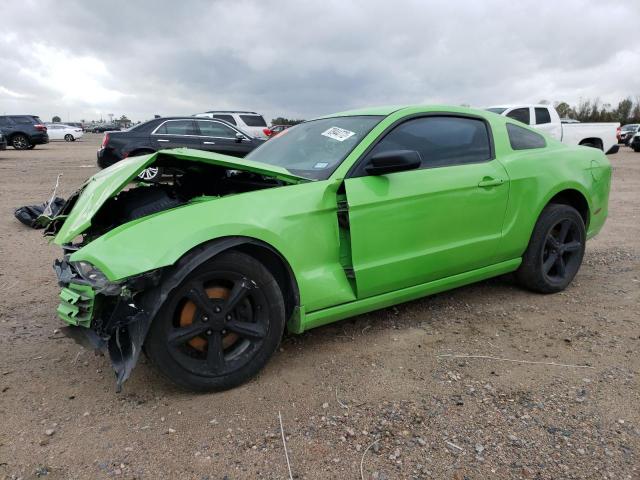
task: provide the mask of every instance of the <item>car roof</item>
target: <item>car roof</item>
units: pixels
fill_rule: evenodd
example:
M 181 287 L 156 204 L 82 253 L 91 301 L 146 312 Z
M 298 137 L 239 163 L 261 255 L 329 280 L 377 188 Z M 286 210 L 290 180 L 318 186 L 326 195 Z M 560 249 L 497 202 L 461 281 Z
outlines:
M 461 113 L 480 113 L 484 115 L 489 113 L 484 110 L 452 105 L 432 105 L 414 105 L 392 106 L 387 106 L 375 107 L 346 111 L 328 115 L 319 118 L 329 118 L 345 116 L 387 116 L 405 110 L 411 111 L 438 112 Z
M 207 111 L 203 113 L 220 113 L 225 114 L 223 113 L 234 114 L 242 114 L 261 115 L 257 113 L 252 111 L 246 111 L 226 110 L 210 110 L 212 111 Z
M 547 108 L 551 106 L 552 105 L 546 104 L 532 104 L 523 103 L 519 104 L 510 104 L 494 105 L 486 107 L 482 107 L 486 109 L 491 108 L 502 108 L 506 109 L 517 108 L 526 108 L 530 107 L 539 108 Z

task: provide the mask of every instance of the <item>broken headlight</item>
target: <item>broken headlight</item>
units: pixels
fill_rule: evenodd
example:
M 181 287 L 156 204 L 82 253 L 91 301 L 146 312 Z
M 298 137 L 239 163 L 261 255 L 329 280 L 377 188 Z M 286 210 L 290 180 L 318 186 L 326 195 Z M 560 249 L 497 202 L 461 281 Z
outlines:
M 83 279 L 95 284 L 99 282 L 101 284 L 109 282 L 107 278 L 98 268 L 94 266 L 90 263 L 85 261 L 71 262 L 76 271 Z

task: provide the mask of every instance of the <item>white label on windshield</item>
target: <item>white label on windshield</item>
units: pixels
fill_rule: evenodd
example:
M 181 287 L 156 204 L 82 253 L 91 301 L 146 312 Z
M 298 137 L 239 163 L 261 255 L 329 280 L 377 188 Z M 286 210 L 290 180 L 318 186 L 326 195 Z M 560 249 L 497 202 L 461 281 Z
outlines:
M 313 168 L 316 169 L 323 169 L 327 167 L 328 167 L 329 163 L 327 162 L 319 162 L 315 164 Z
M 341 142 L 355 135 L 355 132 L 344 129 L 337 127 L 332 127 L 324 132 L 323 131 L 321 135 L 328 137 Z

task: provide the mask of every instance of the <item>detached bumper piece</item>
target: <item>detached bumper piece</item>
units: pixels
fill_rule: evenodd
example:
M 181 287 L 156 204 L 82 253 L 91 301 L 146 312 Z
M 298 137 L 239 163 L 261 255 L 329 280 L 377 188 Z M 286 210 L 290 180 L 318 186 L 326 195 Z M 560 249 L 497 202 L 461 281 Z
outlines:
M 57 308 L 57 312 L 62 321 L 72 326 L 80 326 L 88 328 L 91 326 L 91 322 L 93 315 L 95 300 L 95 292 L 90 286 L 71 283 L 61 290 L 60 296 L 61 302 Z

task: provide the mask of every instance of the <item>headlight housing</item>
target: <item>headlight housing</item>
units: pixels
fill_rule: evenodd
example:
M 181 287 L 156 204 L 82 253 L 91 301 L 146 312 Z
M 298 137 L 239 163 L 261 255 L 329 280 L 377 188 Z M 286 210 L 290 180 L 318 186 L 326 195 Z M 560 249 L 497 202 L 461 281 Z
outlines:
M 94 284 L 103 284 L 108 282 L 107 278 L 98 268 L 94 266 L 90 263 L 85 261 L 78 261 L 76 262 L 72 262 L 73 267 L 80 276 L 83 279 Z

